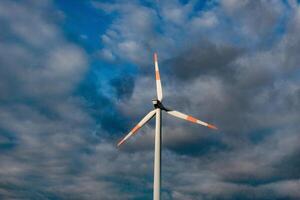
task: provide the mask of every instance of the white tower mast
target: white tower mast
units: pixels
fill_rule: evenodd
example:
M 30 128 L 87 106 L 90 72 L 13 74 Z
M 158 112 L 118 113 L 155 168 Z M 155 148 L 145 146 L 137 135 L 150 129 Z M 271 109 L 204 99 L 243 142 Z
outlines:
M 161 110 L 162 109 L 158 108 L 156 110 L 156 120 L 155 139 L 155 144 L 154 163 L 154 174 L 153 193 L 153 199 L 156 200 L 160 200 L 160 196 L 161 178 L 161 137 L 162 139 L 161 132 Z

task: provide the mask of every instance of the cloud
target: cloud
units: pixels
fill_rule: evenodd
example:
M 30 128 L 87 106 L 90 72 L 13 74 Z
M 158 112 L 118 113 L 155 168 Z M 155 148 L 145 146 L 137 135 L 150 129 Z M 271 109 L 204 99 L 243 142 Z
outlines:
M 216 16 L 215 17 L 215 13 L 208 11 L 204 13 L 199 17 L 195 18 L 191 21 L 192 27 L 197 27 L 197 29 L 199 29 L 203 27 L 210 27 L 208 28 L 214 27 L 218 24 L 218 20 Z
M 268 4 L 264 2 L 245 2 L 237 5 L 229 1 L 225 1 L 206 12 L 215 17 L 217 22 L 212 29 L 214 32 L 222 31 L 223 35 L 214 33 L 208 36 L 203 35 L 204 31 L 197 31 L 185 33 L 179 31 L 176 26 L 182 29 L 186 28 L 190 22 L 197 19 L 194 15 L 201 16 L 205 19 L 205 14 L 200 15 L 191 10 L 184 14 L 178 10 L 171 19 L 161 15 L 162 19 L 159 23 L 164 26 L 164 19 L 169 21 L 162 33 L 156 33 L 158 38 L 162 38 L 166 35 L 179 42 L 170 44 L 174 47 L 167 53 L 163 52 L 160 58 L 161 73 L 166 105 L 183 112 L 199 117 L 203 120 L 215 123 L 220 129 L 219 136 L 210 136 L 210 131 L 164 116 L 164 145 L 176 158 L 165 162 L 172 167 L 166 169 L 165 173 L 178 174 L 178 178 L 174 180 L 165 174 L 166 187 L 169 192 L 166 198 L 181 199 L 254 199 L 264 199 L 297 198 L 297 192 L 290 194 L 276 189 L 272 184 L 285 184 L 287 180 L 293 182 L 291 188 L 297 185 L 298 175 L 294 170 L 297 162 L 295 154 L 299 137 L 296 133 L 299 117 L 297 113 L 298 97 L 298 77 L 294 67 L 296 62 L 289 62 L 297 57 L 286 59 L 284 55 L 293 55 L 297 50 L 296 43 L 291 49 L 289 41 L 297 41 L 297 9 L 290 10 L 281 2 L 272 2 Z M 156 93 L 151 90 L 146 92 L 144 88 L 150 88 L 151 80 L 153 75 L 146 72 L 144 76 L 137 79 L 133 93 L 129 102 L 119 103 L 120 109 L 125 115 L 142 117 L 148 100 Z M 146 129 L 141 131 L 141 136 L 128 145 L 136 151 L 150 149 L 152 144 L 150 135 L 154 125 L 150 125 L 150 130 Z M 283 173 L 288 166 L 283 164 L 288 158 L 291 174 Z M 275 27 L 279 25 L 287 28 L 284 33 L 277 32 Z M 269 37 L 268 33 L 279 38 L 268 42 L 263 41 Z M 285 12 L 290 13 L 287 21 L 281 21 Z M 203 38 L 192 39 L 188 37 L 197 34 Z M 179 159 L 180 155 L 187 156 L 188 161 Z M 182 181 L 186 175 L 191 182 Z M 169 9 L 162 4 L 160 9 Z M 261 12 L 260 9 L 267 9 L 267 12 Z M 225 19 L 230 19 L 231 23 L 227 23 Z M 178 171 L 174 170 L 174 166 L 178 166 Z M 263 20 L 252 20 L 257 17 Z M 203 178 L 207 173 L 212 175 Z M 185 166 L 178 164 L 183 162 Z M 166 42 L 160 45 L 165 46 Z
M 76 155 L 88 143 L 85 134 L 90 131 L 88 127 L 93 124 L 93 120 L 81 105 L 80 100 L 72 94 L 86 72 L 88 60 L 84 50 L 69 42 L 64 36 L 56 22 L 56 14 L 48 15 L 49 11 L 57 12 L 52 8 L 52 3 L 48 1 L 39 2 L 29 1 L 19 2 L 1 1 L 0 8 L 1 25 L 6 27 L 2 33 L 3 43 L 0 48 L 1 96 L 0 116 L 1 120 L 1 137 L 6 139 L 1 141 L 1 161 L 0 180 L 1 190 L 0 195 L 3 199 L 16 198 L 38 198 L 43 199 L 62 196 L 68 191 L 59 191 L 56 187 L 66 181 L 71 181 L 73 175 L 68 175 L 72 169 L 80 171 L 80 167 L 73 167 L 80 164 Z M 2 148 L 8 150 L 3 154 Z M 9 144 L 13 145 L 9 147 L 4 147 Z
M 44 199 L 147 199 L 152 196 L 152 180 L 154 125 L 153 121 L 141 129 L 139 133 L 120 149 L 115 148 L 116 140 L 153 108 L 150 100 L 156 95 L 151 53 L 158 49 L 165 105 L 217 125 L 220 131 L 214 132 L 164 114 L 163 134 L 162 197 L 166 199 L 299 199 L 299 146 L 300 138 L 298 132 L 300 90 L 298 69 L 299 7 L 298 2 L 264 1 L 225 1 L 204 4 L 200 10 L 197 2 L 161 1 L 157 3 L 136 1 L 130 2 L 122 1 L 115 3 L 91 2 L 98 12 L 103 12 L 112 18 L 106 30 L 100 35 L 102 48 L 98 50 L 99 55 L 96 59 L 105 60 L 98 71 L 91 67 L 90 60 L 95 58 L 78 45 L 70 41 L 64 33 L 60 24 L 62 13 L 56 9 L 55 2 L 47 1 L 34 1 L 14 2 L 3 0 L 0 4 L 0 25 L 5 28 L 0 34 L 3 42 L 0 48 L 0 153 L 0 198 L 7 199 L 33 198 Z M 124 62 L 138 65 L 137 73 L 130 73 L 125 70 L 108 78 L 104 68 L 120 66 Z M 277 30 L 280 25 L 284 31 Z
M 167 65 L 170 66 L 172 73 L 178 78 L 184 80 L 189 80 L 193 78 L 198 77 L 201 75 L 212 74 L 220 73 L 222 76 L 226 76 L 226 73 L 232 73 L 232 69 L 231 65 L 242 53 L 244 49 L 230 45 L 224 45 L 214 44 L 208 41 L 200 41 L 196 43 L 198 44 L 191 45 L 187 50 L 167 61 Z M 197 54 L 193 53 L 197 51 Z M 230 76 L 230 74 L 227 75 Z
M 111 4 L 113 3 L 103 3 L 95 1 L 92 3 L 95 7 L 108 13 L 115 12 L 122 17 L 117 18 L 107 31 L 101 36 L 103 44 L 105 45 L 103 51 L 108 51 L 107 48 L 115 55 L 120 59 L 124 59 L 136 62 L 137 63 L 142 64 L 146 63 L 142 60 L 146 60 L 149 55 L 149 50 L 151 51 L 153 47 L 153 43 L 155 38 L 155 31 L 154 31 L 156 24 L 155 20 L 159 17 L 155 15 L 155 11 L 152 9 L 142 5 L 134 3 L 128 4 L 124 1 L 119 3 Z
M 257 2 L 247 1 L 225 0 L 220 2 L 223 9 L 227 16 L 230 20 L 234 21 L 235 25 L 237 29 L 236 30 L 249 39 L 254 39 L 254 41 L 258 39 L 258 37 L 263 37 L 267 38 L 269 34 L 273 32 L 280 20 L 285 9 L 284 3 L 280 1 L 279 2 L 271 1 L 259 1 Z

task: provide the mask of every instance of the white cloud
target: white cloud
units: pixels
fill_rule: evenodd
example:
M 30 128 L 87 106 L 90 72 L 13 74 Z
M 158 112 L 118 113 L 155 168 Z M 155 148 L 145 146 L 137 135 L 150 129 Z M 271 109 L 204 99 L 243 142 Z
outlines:
M 204 12 L 201 16 L 197 17 L 194 17 L 191 22 L 191 28 L 197 29 L 206 28 L 212 28 L 218 24 L 218 19 L 214 12 L 207 11 L 209 12 Z
M 225 1 L 226 6 L 206 11 L 199 15 L 193 12 L 194 4 L 183 5 L 178 2 L 171 5 L 161 4 L 162 20 L 153 8 L 134 3 L 104 4 L 95 2 L 95 6 L 108 13 L 116 12 L 120 14 L 101 37 L 104 47 L 99 53 L 109 61 L 120 58 L 150 66 L 152 49 L 158 49 L 162 52 L 160 62 L 162 72 L 165 101 L 177 109 L 205 120 L 215 120 L 221 131 L 214 135 L 207 129 L 198 127 L 176 119 L 166 119 L 163 130 L 164 137 L 163 166 L 163 196 L 167 199 L 230 199 L 237 195 L 248 199 L 255 194 L 258 199 L 270 191 L 276 197 L 299 198 L 299 177 L 295 171 L 299 140 L 298 128 L 299 84 L 292 78 L 285 82 L 281 75 L 291 75 L 297 63 L 298 15 L 295 6 L 286 34 L 274 45 L 268 46 L 263 49 L 245 49 L 246 53 L 237 54 L 230 48 L 222 48 L 218 41 L 236 34 L 250 40 L 257 27 L 265 26 L 261 33 L 273 26 L 282 6 L 271 8 L 266 8 L 268 17 L 260 21 L 249 19 L 253 15 L 246 15 L 236 22 L 234 18 L 241 12 L 249 12 L 248 2 Z M 95 133 L 96 124 L 90 115 L 82 106 L 82 100 L 72 94 L 86 71 L 88 59 L 84 51 L 78 46 L 67 41 L 59 27 L 46 12 L 54 10 L 50 2 L 20 2 L 0 1 L 0 21 L 4 23 L 6 33 L 0 33 L 5 39 L 0 48 L 1 95 L 0 118 L 0 127 L 13 135 L 12 139 L 3 135 L 3 141 L 11 141 L 15 146 L 0 155 L 0 179 L 3 184 L 8 184 L 7 189 L 0 189 L 0 196 L 18 199 L 22 197 L 35 198 L 39 195 L 46 199 L 46 193 L 62 198 L 99 199 L 131 199 L 136 198 L 147 199 L 152 188 L 153 144 L 153 124 L 147 126 L 123 148 L 116 150 L 115 146 L 115 137 L 98 127 L 96 132 L 101 132 L 101 141 Z M 155 95 L 153 73 L 149 76 L 145 69 L 143 76 L 137 77 L 132 97 L 114 103 L 119 112 L 131 118 L 132 125 L 152 108 L 151 100 Z M 183 74 L 171 74 L 167 66 L 174 63 L 172 59 L 193 46 L 198 45 L 198 37 L 203 37 L 216 45 L 206 46 L 201 43 L 199 48 L 192 49 L 187 60 L 196 66 L 181 65 Z M 226 26 L 220 17 L 224 16 L 228 10 L 233 13 L 227 13 L 235 25 L 244 22 L 241 28 L 248 33 L 226 31 L 233 26 Z M 209 29 L 222 35 L 215 41 L 213 36 L 202 34 Z M 15 13 L 6 11 L 7 7 L 16 9 Z M 31 188 L 35 188 L 37 192 L 26 194 Z M 189 31 L 188 26 L 195 26 L 196 31 Z M 263 33 L 257 40 L 264 40 Z M 161 29 L 159 33 L 156 28 L 157 24 Z M 257 143 L 254 137 L 261 137 Z M 23 42 L 15 42 L 12 37 Z M 196 24 L 205 30 L 199 30 Z

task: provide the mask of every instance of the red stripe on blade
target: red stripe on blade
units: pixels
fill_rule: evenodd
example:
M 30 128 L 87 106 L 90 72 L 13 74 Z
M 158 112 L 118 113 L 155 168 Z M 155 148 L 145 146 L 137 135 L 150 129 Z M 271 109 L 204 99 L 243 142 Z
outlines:
M 194 123 L 197 123 L 197 119 L 191 116 L 189 116 L 188 115 L 187 120 Z
M 136 133 L 139 128 L 140 130 L 140 126 L 138 125 L 136 125 L 132 130 L 133 133 Z
M 157 71 L 155 72 L 156 78 L 156 80 L 160 80 L 160 76 L 159 71 Z

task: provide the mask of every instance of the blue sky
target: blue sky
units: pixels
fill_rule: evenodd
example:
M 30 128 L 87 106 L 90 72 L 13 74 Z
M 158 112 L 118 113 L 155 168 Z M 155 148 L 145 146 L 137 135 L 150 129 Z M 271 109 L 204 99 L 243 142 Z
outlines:
M 155 0 L 112 1 L 90 0 L 75 1 L 59 0 L 1 0 L 0 6 L 0 199 L 103 199 L 107 200 L 124 199 L 152 199 L 154 128 L 153 120 L 121 148 L 116 148 L 116 144 L 152 107 L 151 99 L 155 97 L 154 67 L 152 58 L 154 50 L 158 52 L 165 104 L 170 107 L 212 123 L 220 127 L 217 132 L 163 115 L 162 199 L 209 200 L 217 199 L 234 200 L 242 199 L 287 200 L 300 199 L 299 146 L 300 73 L 299 69 L 300 31 L 300 3 L 295 0 L 262 1 L 214 0 L 201 1 L 193 0 Z

